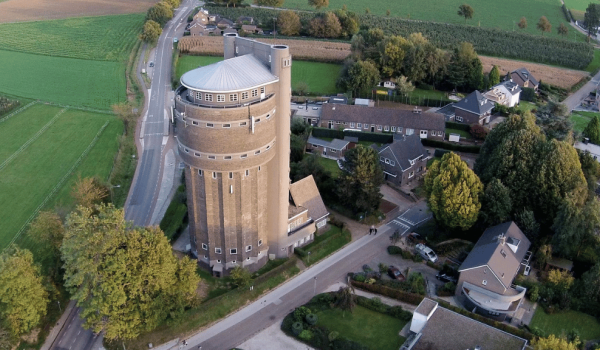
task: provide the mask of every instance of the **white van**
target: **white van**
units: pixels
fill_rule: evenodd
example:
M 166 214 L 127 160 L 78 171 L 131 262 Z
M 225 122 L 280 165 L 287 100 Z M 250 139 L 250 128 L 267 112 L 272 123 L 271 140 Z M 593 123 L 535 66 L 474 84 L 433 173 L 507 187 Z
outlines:
M 420 243 L 415 246 L 415 248 L 416 252 L 424 259 L 428 261 L 435 262 L 437 261 L 438 257 L 432 249 L 421 243 Z

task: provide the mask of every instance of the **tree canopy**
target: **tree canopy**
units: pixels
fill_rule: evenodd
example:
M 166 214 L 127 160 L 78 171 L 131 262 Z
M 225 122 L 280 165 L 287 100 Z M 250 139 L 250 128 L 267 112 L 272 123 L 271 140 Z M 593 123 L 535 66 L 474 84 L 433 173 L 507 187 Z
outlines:
M 277 25 L 279 32 L 283 35 L 287 36 L 291 36 L 298 35 L 301 29 L 301 25 L 299 16 L 294 11 L 288 10 L 284 10 L 279 13 L 277 20 Z
M 311 36 L 319 38 L 336 38 L 341 36 L 342 32 L 342 27 L 339 18 L 332 12 L 327 12 L 312 19 L 308 27 L 308 32 Z
M 537 29 L 539 29 L 542 33 L 543 36 L 544 32 L 550 32 L 552 26 L 548 19 L 544 16 L 542 16 L 539 20 L 537 24 Z
M 455 48 L 451 57 L 448 69 L 448 80 L 456 89 L 467 91 L 473 91 L 481 88 L 483 81 L 483 74 L 482 65 L 472 44 L 467 42 L 463 42 L 459 46 Z
M 593 116 L 593 117 L 584 130 L 583 133 L 584 136 L 590 139 L 590 140 L 593 144 L 600 145 L 600 121 L 598 117 L 599 116 Z
M 65 286 L 81 308 L 81 315 L 85 320 L 84 326 L 96 332 L 104 331 L 107 339 L 129 339 L 137 337 L 141 332 L 152 330 L 167 318 L 176 318 L 194 301 L 195 293 L 199 278 L 196 274 L 196 263 L 187 258 L 179 260 L 174 256 L 166 237 L 158 227 L 150 227 L 146 228 L 134 227 L 124 219 L 124 211 L 111 205 L 102 204 L 94 209 L 81 207 L 70 215 L 67 221 L 64 241 L 61 249 L 65 272 Z
M 474 12 L 473 8 L 469 5 L 465 4 L 462 4 L 461 6 L 460 4 L 457 14 L 460 16 L 465 18 L 465 24 L 467 20 L 467 19 L 471 19 L 473 16 Z
M 352 91 L 355 97 L 367 93 L 374 87 L 379 83 L 380 79 L 379 71 L 375 65 L 370 61 L 359 61 L 353 62 L 351 61 L 346 63 L 345 67 L 343 68 L 342 73 L 338 79 L 337 85 L 341 88 L 347 91 Z
M 429 207 L 438 223 L 448 228 L 459 228 L 465 230 L 471 227 L 476 221 L 481 207 L 480 198 L 483 191 L 483 185 L 477 176 L 457 154 L 450 152 L 444 155 L 441 161 L 436 161 L 430 166 L 425 178 L 425 187 Z
M 532 345 L 535 350 L 578 350 L 579 348 L 580 341 L 576 340 L 570 343 L 566 338 L 562 337 L 556 337 L 555 335 L 551 335 L 545 338 L 537 338 L 532 341 Z
M 524 29 L 527 28 L 528 24 L 527 21 L 525 17 L 521 17 L 521 18 L 517 25 L 520 29 Z
M 151 43 L 155 43 L 158 39 L 162 33 L 162 29 L 159 23 L 153 20 L 147 20 L 144 24 L 142 32 L 140 35 L 140 39 L 146 42 Z
M 308 0 L 308 5 L 314 7 L 316 8 L 314 9 L 319 9 L 324 8 L 329 6 L 329 0 Z
M 492 69 L 489 74 L 489 82 L 491 86 L 494 86 L 500 83 L 500 73 L 499 69 L 497 65 L 494 65 Z
M 588 6 L 584 15 L 584 25 L 588 33 L 588 42 L 591 35 L 596 33 L 600 24 L 600 10 L 598 4 L 590 3 Z
M 9 331 L 15 336 L 19 336 L 28 332 L 38 325 L 41 319 L 46 315 L 48 302 L 48 293 L 44 287 L 40 272 L 39 267 L 34 264 L 32 253 L 27 250 L 23 250 L 16 248 L 11 252 L 6 252 L 0 255 L 0 320 Z
M 344 169 L 338 180 L 338 184 L 337 189 L 339 198 L 343 204 L 355 213 L 359 213 L 363 212 L 370 213 L 376 210 L 379 206 L 381 198 L 380 187 L 384 181 L 383 172 L 379 163 L 378 153 L 372 148 L 359 145 L 345 153 Z
M 146 17 L 146 21 L 151 20 L 157 23 L 162 27 L 173 17 L 173 10 L 170 4 L 166 2 L 162 1 L 149 8 Z
M 253 0 L 254 3 L 260 6 L 275 7 L 279 7 L 283 6 L 285 0 Z
M 503 185 L 499 179 L 493 179 L 485 188 L 482 203 L 482 215 L 488 226 L 493 226 L 506 221 L 511 217 L 512 211 L 512 205 L 510 197 L 510 193 L 507 187 Z

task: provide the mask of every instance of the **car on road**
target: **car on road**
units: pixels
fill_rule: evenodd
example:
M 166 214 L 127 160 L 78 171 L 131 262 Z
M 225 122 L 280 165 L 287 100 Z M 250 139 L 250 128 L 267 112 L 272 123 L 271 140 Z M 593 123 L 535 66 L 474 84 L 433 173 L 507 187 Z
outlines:
M 420 243 L 415 246 L 415 248 L 416 252 L 424 259 L 431 262 L 436 262 L 438 258 L 434 251 L 432 249 L 421 243 Z
M 313 110 L 317 110 L 320 108 L 316 107 L 312 107 Z
M 149 67 L 154 67 L 154 62 L 149 62 Z
M 388 275 L 393 279 L 403 281 L 405 280 L 405 276 L 403 275 L 399 269 L 393 266 L 389 266 L 388 271 Z
M 174 38 L 173 41 L 175 43 L 179 42 L 178 41 L 178 38 Z
M 441 272 L 436 275 L 436 277 L 437 279 L 444 282 L 452 282 L 456 284 L 457 282 L 457 281 L 456 277 L 450 275 L 445 273 L 441 273 Z

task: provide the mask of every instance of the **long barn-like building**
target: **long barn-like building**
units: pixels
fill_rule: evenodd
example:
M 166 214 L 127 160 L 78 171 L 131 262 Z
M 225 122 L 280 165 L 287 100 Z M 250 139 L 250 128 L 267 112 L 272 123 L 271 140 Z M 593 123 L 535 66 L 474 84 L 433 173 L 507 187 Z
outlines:
M 222 276 L 236 266 L 242 266 L 254 271 L 264 265 L 269 257 L 287 257 L 295 247 L 312 240 L 318 219 L 306 216 L 309 209 L 290 203 L 289 159 L 290 141 L 291 56 L 287 46 L 266 44 L 229 34 L 224 36 L 224 61 L 192 70 L 181 77 L 181 86 L 176 90 L 175 110 L 179 151 L 186 165 L 186 180 L 192 252 L 196 254 L 200 265 L 210 269 L 215 276 Z M 290 212 L 295 217 L 303 213 L 306 221 L 302 223 L 294 222 L 290 229 Z M 295 234 L 297 228 L 313 227 L 301 233 Z M 319 205 L 323 206 L 319 195 Z

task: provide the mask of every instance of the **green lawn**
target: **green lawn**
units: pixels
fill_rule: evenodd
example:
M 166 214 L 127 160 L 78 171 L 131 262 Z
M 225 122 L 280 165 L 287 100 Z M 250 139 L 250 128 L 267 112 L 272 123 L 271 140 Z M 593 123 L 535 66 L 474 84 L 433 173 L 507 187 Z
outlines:
M 564 0 L 566 7 L 570 9 L 574 9 L 585 12 L 586 9 L 590 3 L 600 4 L 600 1 L 596 0 Z
M 596 49 L 594 51 L 594 58 L 586 68 L 585 70 L 591 73 L 591 74 L 595 74 L 600 68 L 600 50 Z
M 529 111 L 533 109 L 537 109 L 537 106 L 533 103 L 526 101 L 520 101 L 518 106 L 516 108 L 521 111 Z
M 365 308 L 360 306 L 356 306 L 352 313 L 343 311 L 337 308 L 329 309 L 317 312 L 318 318 L 317 324 L 327 328 L 331 331 L 335 331 L 339 332 L 340 336 L 357 342 L 374 350 L 398 350 L 406 339 L 397 335 L 407 322 Z
M 458 134 L 462 137 L 460 138 L 470 139 L 472 138 L 471 134 L 467 131 L 458 129 L 446 128 L 445 131 L 446 134 L 449 138 L 450 133 Z
M 570 117 L 569 118 L 574 124 L 574 130 L 581 132 L 583 132 L 583 131 L 593 116 L 597 116 L 600 117 L 600 113 L 589 112 L 573 111 Z
M 11 95 L 54 102 L 67 105 L 81 106 L 99 109 L 110 109 L 111 105 L 125 100 L 125 64 L 119 62 L 86 60 L 48 56 L 17 52 L 0 50 L 0 61 L 4 67 L 10 67 L 10 69 L 0 69 L 0 91 Z
M 292 86 L 294 89 L 299 82 L 305 82 L 309 87 L 310 93 L 323 94 L 333 94 L 338 92 L 335 83 L 340 73 L 341 65 L 328 63 L 301 61 L 295 60 L 292 66 Z M 178 60 L 176 70 L 177 81 L 187 71 L 223 60 L 223 57 L 203 56 L 198 56 L 182 55 Z
M 554 334 L 558 336 L 564 333 L 567 333 L 573 329 L 577 330 L 583 340 L 590 340 L 600 338 L 600 324 L 596 318 L 590 315 L 574 311 L 558 312 L 551 315 L 545 313 L 542 307 L 538 307 L 530 324 L 528 325 L 531 327 L 537 327 L 544 331 L 547 334 Z
M 118 144 L 118 138 L 122 132 L 122 123 L 113 116 L 76 110 L 67 110 L 60 114 L 61 108 L 52 106 L 37 104 L 0 124 L 0 137 L 3 141 L 0 145 L 0 221 L 2 225 L 0 232 L 0 251 L 7 245 L 24 226 L 30 217 L 38 208 L 53 208 L 57 203 L 68 209 L 71 203 L 69 196 L 71 185 L 79 173 L 82 177 L 98 175 L 104 180 L 108 176 Z M 35 256 L 37 243 L 22 235 L 18 242 L 23 247 L 32 249 Z M 87 155 L 78 162 L 107 121 L 108 124 Z M 39 247 L 42 252 L 45 247 Z
M 8 50 L 52 56 L 76 58 L 95 60 L 126 61 L 135 43 L 143 25 L 145 14 L 127 14 L 121 15 L 90 17 L 81 17 L 55 20 L 0 24 L 0 50 Z
M 562 11 L 560 0 L 509 0 L 501 1 L 479 0 L 471 0 L 467 2 L 474 10 L 473 18 L 467 21 L 468 25 L 497 28 L 507 30 L 521 30 L 515 25 L 522 17 L 526 17 L 529 26 L 523 31 L 536 35 L 541 35 L 540 31 L 536 29 L 536 24 L 541 16 L 546 16 L 552 24 L 552 31 L 545 36 L 558 36 L 556 29 L 561 23 L 567 24 Z M 392 17 L 398 17 L 447 23 L 464 24 L 465 20 L 457 15 L 457 9 L 466 1 L 460 0 L 421 0 L 387 1 L 366 2 L 362 0 L 330 0 L 328 10 L 340 9 L 344 4 L 351 11 L 361 14 L 368 8 L 372 14 L 385 16 L 389 8 Z M 286 0 L 283 7 L 294 9 L 311 10 L 306 0 Z M 568 7 L 570 2 L 586 2 L 584 9 L 591 0 L 566 0 Z M 569 37 L 571 41 L 575 39 L 575 30 L 571 28 Z
M 310 252 L 310 256 L 302 257 L 303 262 L 308 266 L 312 265 L 336 251 L 351 241 L 351 233 L 347 230 L 343 230 L 336 226 L 330 225 L 330 229 L 326 232 L 316 236 L 313 242 L 303 247 L 302 250 L 306 252 Z
M 321 157 L 319 157 L 319 162 L 326 170 L 330 172 L 333 178 L 338 178 L 341 173 L 341 170 L 338 165 L 336 160 L 329 159 Z

